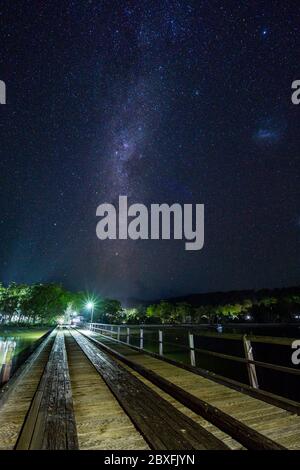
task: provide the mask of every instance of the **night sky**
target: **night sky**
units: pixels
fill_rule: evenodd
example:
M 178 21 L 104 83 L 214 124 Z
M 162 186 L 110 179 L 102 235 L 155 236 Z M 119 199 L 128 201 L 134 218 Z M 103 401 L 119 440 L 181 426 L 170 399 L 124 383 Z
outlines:
M 296 285 L 300 283 L 300 107 L 291 103 L 291 82 L 300 78 L 300 7 L 296 1 L 143 1 L 1 1 L 0 62 L 0 79 L 7 83 L 7 105 L 0 105 L 1 169 L 0 234 L 1 282 L 62 282 L 68 288 L 95 291 L 105 296 L 150 299 L 198 292 Z M 184 241 L 100 241 L 96 236 L 96 207 L 103 202 L 115 203 L 120 194 L 129 196 L 129 203 L 205 203 L 205 245 L 201 251 L 184 251 Z

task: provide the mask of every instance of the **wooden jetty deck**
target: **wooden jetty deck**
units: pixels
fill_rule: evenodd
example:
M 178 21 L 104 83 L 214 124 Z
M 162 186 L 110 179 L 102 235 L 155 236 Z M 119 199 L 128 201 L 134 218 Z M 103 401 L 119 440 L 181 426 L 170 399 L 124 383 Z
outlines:
M 1 391 L 0 400 L 0 449 L 43 449 L 174 450 L 296 449 L 300 449 L 300 424 L 299 407 L 294 403 L 290 404 L 289 410 L 241 392 L 218 382 L 124 345 L 105 338 L 88 331 L 79 331 L 72 329 L 58 329 L 51 333 Z
M 15 446 L 21 431 L 23 424 L 39 383 L 43 371 L 46 366 L 54 340 L 54 333 L 52 333 L 40 346 L 36 352 L 28 359 L 20 371 L 18 371 L 1 391 L 0 400 L 0 450 L 8 449 L 12 450 Z
M 262 436 L 287 449 L 300 449 L 300 404 L 286 399 L 280 400 L 280 397 L 274 397 L 270 394 L 261 393 L 261 399 L 252 396 L 220 383 L 214 379 L 214 374 L 209 378 L 194 372 L 185 369 L 141 351 L 123 344 L 116 342 L 109 338 L 89 332 L 87 334 L 98 342 L 98 346 L 103 348 L 137 372 L 141 379 L 147 380 L 165 391 L 183 405 L 187 405 L 189 409 L 206 418 L 208 422 L 214 424 L 240 442 L 242 437 L 244 445 L 248 442 L 247 448 L 249 448 L 249 440 L 251 436 L 245 430 L 245 436 L 237 435 L 240 431 L 240 423 L 260 434 L 259 442 L 262 442 Z M 239 424 L 231 429 L 228 417 L 238 420 Z M 255 438 L 251 448 L 258 448 Z M 230 448 L 237 448 L 231 441 Z M 266 448 L 270 448 L 266 441 Z M 263 443 L 261 448 L 265 448 Z
M 66 345 L 69 364 L 71 382 L 73 397 L 74 410 L 76 418 L 76 422 L 79 448 L 84 450 L 91 449 L 115 450 L 118 449 L 138 450 L 149 449 L 148 445 L 140 434 L 135 428 L 131 421 L 109 389 L 105 382 L 99 375 L 95 368 L 72 337 L 66 333 Z

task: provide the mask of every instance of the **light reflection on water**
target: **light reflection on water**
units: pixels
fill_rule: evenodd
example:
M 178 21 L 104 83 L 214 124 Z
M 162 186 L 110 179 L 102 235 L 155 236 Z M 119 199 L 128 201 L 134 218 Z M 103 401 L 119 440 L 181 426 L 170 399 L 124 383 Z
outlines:
M 48 329 L 46 328 L 32 328 L 34 329 L 26 328 L 4 328 L 0 328 L 0 385 L 8 381 L 17 368 L 24 362 L 35 347 L 37 341 L 45 334 Z
M 4 339 L 0 337 L 0 364 L 1 368 L 0 377 L 0 383 L 6 382 L 10 378 L 12 370 L 13 362 L 17 345 L 17 342 L 14 337 L 8 337 Z

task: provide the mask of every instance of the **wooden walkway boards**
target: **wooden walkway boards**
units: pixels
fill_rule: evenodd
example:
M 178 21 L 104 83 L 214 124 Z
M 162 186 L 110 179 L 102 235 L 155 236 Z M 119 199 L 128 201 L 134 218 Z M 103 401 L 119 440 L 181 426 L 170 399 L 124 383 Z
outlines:
M 68 358 L 75 416 L 78 436 L 79 448 L 83 450 L 147 450 L 149 448 L 146 442 L 127 416 L 118 402 L 96 370 L 69 333 L 66 333 L 66 346 Z
M 72 334 L 80 347 L 103 378 L 127 414 L 148 443 L 152 449 L 159 450 L 191 450 L 195 449 L 202 450 L 230 450 L 223 442 L 175 408 L 167 401 L 137 378 L 131 374 L 122 366 L 106 354 L 102 352 L 86 338 L 79 333 L 75 331 Z
M 1 391 L 0 396 L 0 449 L 93 449 L 116 450 L 140 450 L 144 449 L 165 450 L 293 449 L 300 449 L 300 415 L 241 392 L 201 375 L 195 373 L 85 330 L 81 333 L 73 329 L 56 329 L 44 341 Z
M 285 448 L 292 449 L 300 449 L 300 416 L 286 410 L 252 397 L 202 376 L 180 368 L 161 360 L 141 352 L 138 352 L 123 344 L 117 343 L 111 340 L 92 333 L 92 336 L 111 348 L 125 356 L 129 360 L 160 377 L 161 377 L 183 391 L 188 390 L 190 395 L 206 403 L 210 406 L 215 407 L 222 413 L 225 413 L 268 439 Z M 147 379 L 138 372 L 135 374 L 142 380 L 149 384 L 149 379 L 151 382 L 151 374 Z M 234 442 L 229 442 L 230 448 L 236 448 Z M 196 412 L 203 411 L 199 407 Z M 183 401 L 180 402 L 182 407 Z
M 47 363 L 54 339 L 54 334 L 51 334 L 39 347 L 37 351 L 29 358 L 22 373 L 18 375 L 17 379 L 11 379 L 8 383 L 2 396 L 0 402 L 0 450 L 12 450 L 15 446 L 16 442 L 21 430 L 24 420 L 29 409 L 44 369 Z
M 64 332 L 58 330 L 48 362 L 34 396 L 32 403 L 16 445 L 16 450 L 41 449 L 54 450 L 77 449 L 78 445 L 70 382 L 64 337 Z

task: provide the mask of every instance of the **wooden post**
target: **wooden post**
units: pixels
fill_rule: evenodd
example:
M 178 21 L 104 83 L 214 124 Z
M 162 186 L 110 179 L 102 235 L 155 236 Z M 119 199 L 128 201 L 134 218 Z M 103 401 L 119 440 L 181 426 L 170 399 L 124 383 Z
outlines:
M 144 341 L 143 342 L 144 338 L 144 333 L 143 328 L 140 328 L 140 349 L 143 349 L 143 345 Z
M 118 326 L 117 331 L 117 340 L 120 341 L 120 326 Z
M 161 330 L 159 330 L 159 355 L 162 356 L 163 356 L 163 331 Z
M 130 342 L 130 329 L 131 328 L 127 327 L 127 336 L 126 341 L 128 345 Z
M 247 367 L 250 385 L 254 388 L 259 388 L 255 364 L 249 364 L 248 362 Z M 254 360 L 253 351 L 250 339 L 248 339 L 246 334 L 244 335 L 243 336 L 243 342 L 245 354 L 246 359 L 253 361 Z
M 2 364 L 0 372 L 0 385 L 1 385 L 3 381 L 4 383 L 3 375 L 4 377 L 5 365 L 6 364 Z
M 188 335 L 189 340 L 190 356 L 190 360 L 191 366 L 196 366 L 195 354 L 194 345 L 194 338 L 193 334 L 189 332 Z

